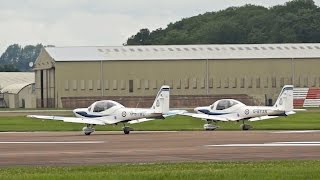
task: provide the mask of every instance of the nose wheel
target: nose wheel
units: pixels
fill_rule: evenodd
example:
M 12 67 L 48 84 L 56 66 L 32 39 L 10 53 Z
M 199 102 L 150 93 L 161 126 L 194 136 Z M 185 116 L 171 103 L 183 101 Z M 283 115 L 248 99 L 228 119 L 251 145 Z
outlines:
M 242 123 L 240 126 L 241 129 L 247 131 L 245 130 L 249 130 L 253 128 L 251 125 L 247 124 L 245 124 L 243 120 L 243 125 Z
M 209 119 L 206 119 L 207 123 L 203 125 L 204 130 L 208 131 L 212 131 L 217 129 L 218 128 L 220 127 L 218 125 L 217 127 L 217 122 Z
M 91 135 L 91 132 L 92 134 L 95 130 L 93 127 L 96 125 L 88 125 L 84 127 L 82 128 L 84 129 L 82 129 L 85 135 Z
M 134 130 L 128 126 L 125 126 L 125 123 L 123 129 L 124 134 L 129 134 L 131 130 Z

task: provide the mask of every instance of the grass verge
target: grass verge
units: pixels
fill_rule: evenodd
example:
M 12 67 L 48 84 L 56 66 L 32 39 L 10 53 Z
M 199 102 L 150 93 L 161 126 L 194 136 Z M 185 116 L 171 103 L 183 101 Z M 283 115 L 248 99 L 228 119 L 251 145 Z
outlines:
M 83 124 L 65 123 L 60 121 L 45 120 L 33 119 L 27 118 L 23 116 L 17 116 L 3 117 L 3 115 L 0 119 L 0 123 L 1 131 L 77 131 L 81 130 L 84 125 Z M 320 112 L 300 112 L 298 113 L 287 117 L 283 117 L 267 120 L 255 122 L 245 122 L 254 126 L 254 130 L 313 130 L 320 129 Z M 178 116 L 174 117 L 170 117 L 164 120 L 158 120 L 146 122 L 132 125 L 130 126 L 136 130 L 178 130 L 203 130 L 203 124 L 206 122 L 199 119 L 183 116 Z M 240 122 L 221 122 L 217 124 L 221 127 L 217 130 L 239 130 Z M 96 126 L 96 130 L 122 130 L 122 124 L 115 126 Z
M 109 179 L 175 179 L 181 179 L 185 180 L 190 179 L 235 179 L 240 180 L 261 179 L 266 180 L 283 179 L 281 180 L 288 179 L 292 180 L 299 179 L 320 179 L 320 161 L 310 161 L 295 160 L 291 161 L 260 161 L 238 162 L 205 162 L 175 163 L 147 164 L 119 164 L 88 166 L 48 167 L 25 167 L 3 168 L 0 169 L 0 179 L 17 180 L 21 179 L 26 180 L 35 180 L 39 179 L 43 180 L 50 179 L 86 180 Z

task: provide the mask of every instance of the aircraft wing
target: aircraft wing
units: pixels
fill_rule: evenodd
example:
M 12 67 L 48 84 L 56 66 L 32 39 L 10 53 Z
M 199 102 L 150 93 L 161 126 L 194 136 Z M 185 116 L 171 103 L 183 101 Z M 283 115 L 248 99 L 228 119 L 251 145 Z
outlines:
M 74 123 L 91 124 L 101 125 L 105 125 L 107 124 L 100 119 L 102 118 L 85 118 L 71 117 L 53 116 L 35 115 L 29 115 L 26 117 L 42 119 L 53 120 L 58 120 L 66 122 Z
M 258 121 L 262 120 L 271 119 L 279 117 L 280 116 L 259 116 L 261 117 L 256 117 L 248 119 L 248 121 Z
M 206 119 L 220 121 L 234 121 L 242 119 L 236 115 L 238 114 L 233 113 L 233 114 L 216 115 L 199 114 L 195 113 L 182 113 L 184 114 L 180 114 L 183 115 L 190 116 L 195 118 Z

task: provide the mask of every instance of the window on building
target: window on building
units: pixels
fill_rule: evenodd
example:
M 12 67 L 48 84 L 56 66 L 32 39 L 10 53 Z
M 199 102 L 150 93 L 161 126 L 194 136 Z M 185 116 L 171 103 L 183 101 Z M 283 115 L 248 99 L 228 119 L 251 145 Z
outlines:
M 93 90 L 93 81 L 92 80 L 88 80 L 88 88 L 89 90 Z
M 144 80 L 144 85 L 145 89 L 149 89 L 149 80 Z
M 186 78 L 185 77 L 184 82 L 185 89 L 189 89 L 189 80 L 190 79 Z
M 229 78 L 226 78 L 224 81 L 224 88 L 229 88 Z
M 65 82 L 65 90 L 69 90 L 69 81 L 67 79 Z
M 309 85 L 308 81 L 308 77 L 304 77 L 304 87 L 308 87 Z
M 99 80 L 96 81 L 96 86 L 97 90 L 101 90 L 101 81 Z
M 248 88 L 252 88 L 253 86 L 253 78 L 251 77 L 252 78 L 248 78 Z
M 284 81 L 284 77 L 281 77 L 280 80 L 280 87 L 283 87 L 285 83 Z
M 265 80 L 264 83 L 264 88 L 268 88 L 269 81 L 268 77 L 265 77 L 264 80 Z
M 105 85 L 104 89 L 105 87 L 105 90 L 109 90 L 109 80 L 105 80 L 104 87 Z
M 260 78 L 259 76 L 256 80 L 256 88 L 260 88 Z
M 133 91 L 133 80 L 129 80 L 129 93 L 132 93 Z
M 233 81 L 233 85 L 232 86 L 233 88 L 237 88 L 237 78 L 234 78 Z
M 73 90 L 77 90 L 77 80 L 73 80 L 72 82 Z
M 85 90 L 85 80 L 81 80 L 80 83 L 81 90 Z
M 276 77 L 272 77 L 272 88 L 276 88 L 277 87 L 276 84 L 277 84 L 276 81 Z
M 217 80 L 217 86 L 216 84 L 217 88 L 221 88 L 221 79 Z
M 240 88 L 244 88 L 245 86 L 245 78 L 241 78 L 240 87 Z
M 177 89 L 181 89 L 181 80 L 176 80 L 176 87 Z

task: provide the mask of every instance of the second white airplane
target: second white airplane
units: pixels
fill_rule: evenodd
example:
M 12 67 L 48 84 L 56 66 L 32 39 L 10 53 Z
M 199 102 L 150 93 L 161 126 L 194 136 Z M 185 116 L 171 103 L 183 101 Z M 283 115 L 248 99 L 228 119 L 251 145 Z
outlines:
M 87 108 L 79 108 L 72 111 L 76 117 L 47 116 L 39 115 L 29 115 L 26 117 L 35 118 L 53 120 L 60 120 L 65 122 L 78 123 L 82 123 L 87 125 L 83 129 L 84 135 L 89 135 L 95 131 L 94 126 L 97 125 L 116 125 L 121 123 L 125 126 L 123 128 L 124 134 L 129 134 L 131 129 L 130 127 L 126 126 L 126 123 L 130 124 L 139 123 L 152 120 L 159 119 L 164 119 L 165 117 L 177 114 L 180 111 L 169 111 L 169 105 L 170 87 L 165 85 L 160 88 L 160 89 L 151 108 L 127 108 L 117 102 L 110 100 L 104 100 L 95 102 Z
M 248 130 L 252 128 L 252 126 L 245 124 L 245 120 L 252 121 L 256 121 L 268 119 L 276 118 L 280 116 L 287 116 L 295 113 L 293 110 L 293 85 L 285 85 L 282 90 L 276 102 L 273 107 L 267 106 L 248 106 L 244 104 L 239 101 L 232 99 L 222 99 L 215 102 L 212 105 L 203 107 L 198 107 L 194 109 L 196 113 L 183 113 L 180 115 L 184 115 L 202 119 L 207 121 L 208 123 L 204 125 L 204 129 L 209 130 L 214 130 L 218 128 L 218 126 L 211 123 L 221 121 L 242 121 L 241 128 L 243 130 Z

